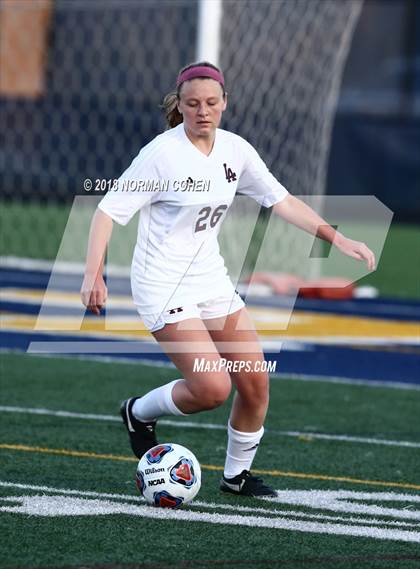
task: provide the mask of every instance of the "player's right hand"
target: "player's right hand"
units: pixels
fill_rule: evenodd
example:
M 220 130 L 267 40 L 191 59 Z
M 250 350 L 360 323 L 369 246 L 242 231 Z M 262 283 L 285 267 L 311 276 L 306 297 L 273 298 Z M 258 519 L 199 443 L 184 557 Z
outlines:
M 370 272 L 376 270 L 376 261 L 374 253 L 369 249 L 365 243 L 353 240 L 350 239 L 341 234 L 337 234 L 334 240 L 334 245 L 344 254 L 358 260 L 365 261 Z
M 101 310 L 105 304 L 107 297 L 107 288 L 102 275 L 97 277 L 94 283 L 86 275 L 85 277 L 80 291 L 82 303 L 87 307 L 89 311 L 96 315 L 99 315 Z

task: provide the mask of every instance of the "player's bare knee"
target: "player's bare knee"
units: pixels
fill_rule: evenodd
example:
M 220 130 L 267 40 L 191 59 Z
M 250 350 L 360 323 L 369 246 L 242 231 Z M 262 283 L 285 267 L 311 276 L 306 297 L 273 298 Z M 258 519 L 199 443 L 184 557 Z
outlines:
M 206 410 L 210 410 L 218 407 L 222 405 L 226 401 L 229 396 L 230 392 L 230 387 L 229 390 L 220 388 L 212 390 L 208 393 L 204 395 L 203 400 L 203 404 Z
M 199 398 L 201 404 L 204 410 L 210 410 L 218 407 L 222 405 L 230 395 L 231 387 L 231 382 L 229 376 L 225 377 L 223 376 L 207 383 L 205 387 L 201 392 Z
M 267 405 L 269 400 L 269 375 L 265 372 L 258 372 L 254 373 L 248 373 L 246 378 L 238 382 L 237 383 L 237 390 L 243 400 L 253 407 L 257 406 L 258 407 Z

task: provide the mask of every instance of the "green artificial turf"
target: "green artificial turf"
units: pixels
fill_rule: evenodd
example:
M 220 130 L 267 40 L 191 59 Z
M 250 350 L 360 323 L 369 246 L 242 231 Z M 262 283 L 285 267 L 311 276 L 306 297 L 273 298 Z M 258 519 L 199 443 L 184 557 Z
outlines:
M 42 517 L 0 512 L 0 567 L 86 567 L 93 566 L 157 568 L 206 567 L 262 567 L 418 568 L 420 555 L 418 543 L 259 527 L 256 520 L 251 527 L 220 523 L 156 519 L 124 514 L 95 515 L 95 502 L 91 502 L 92 515 Z M 178 376 L 178 371 L 168 368 L 122 363 L 103 363 L 66 358 L 45 358 L 27 355 L 1 354 L 1 405 L 109 416 L 107 420 L 61 417 L 1 411 L 0 481 L 25 485 L 24 488 L 0 486 L 0 509 L 7 497 L 54 495 L 54 489 L 116 494 L 131 497 L 131 504 L 141 505 L 134 483 L 135 461 L 131 454 L 125 429 L 116 419 L 120 400 L 134 394 L 140 394 Z M 419 497 L 420 448 L 286 436 L 285 431 L 315 432 L 400 441 L 420 442 L 420 391 L 311 381 L 272 379 L 271 400 L 265 435 L 254 464 L 257 470 L 274 472 L 263 477 L 278 490 L 350 490 L 358 492 L 392 492 Z M 172 418 L 174 424 L 162 423 L 158 431 L 161 442 L 177 442 L 193 450 L 203 467 L 203 484 L 197 500 L 216 506 L 186 507 L 185 512 L 203 510 L 221 515 L 231 514 L 273 519 L 298 511 L 302 514 L 319 515 L 322 511 L 305 507 L 240 498 L 220 493 L 217 486 L 225 456 L 226 436 L 224 429 L 208 428 L 205 424 L 226 425 L 229 408 L 227 403 L 218 409 L 186 418 L 202 425 L 199 429 L 181 425 L 186 417 Z M 378 514 L 379 523 L 398 522 L 398 518 Z M 262 512 L 239 512 L 242 506 L 263 508 Z M 398 502 L 388 502 L 385 507 L 402 507 Z M 62 448 L 70 454 L 51 454 Z M 347 520 L 358 516 L 342 513 Z M 407 502 L 406 508 L 420 508 Z M 27 485 L 45 487 L 41 491 Z M 339 514 L 323 511 L 332 517 Z

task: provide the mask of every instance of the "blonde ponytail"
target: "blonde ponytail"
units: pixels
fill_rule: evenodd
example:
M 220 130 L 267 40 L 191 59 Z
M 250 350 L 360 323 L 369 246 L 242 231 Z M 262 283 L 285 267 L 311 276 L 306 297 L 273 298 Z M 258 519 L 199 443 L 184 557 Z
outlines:
M 174 91 L 167 94 L 164 98 L 162 106 L 164 110 L 166 118 L 167 124 L 167 128 L 173 128 L 183 122 L 183 118 L 177 107 L 178 101 L 178 95 L 176 91 Z

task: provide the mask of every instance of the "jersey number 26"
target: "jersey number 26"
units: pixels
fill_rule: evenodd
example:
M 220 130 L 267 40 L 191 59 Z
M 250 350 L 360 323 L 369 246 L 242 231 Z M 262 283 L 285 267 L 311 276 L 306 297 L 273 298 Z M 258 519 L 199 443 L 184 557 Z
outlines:
M 228 207 L 225 203 L 216 207 L 213 212 L 211 207 L 207 206 L 201 209 L 198 213 L 199 216 L 196 223 L 195 228 L 195 232 L 206 230 L 208 225 L 213 229 L 219 221 L 222 216 L 224 212 Z

